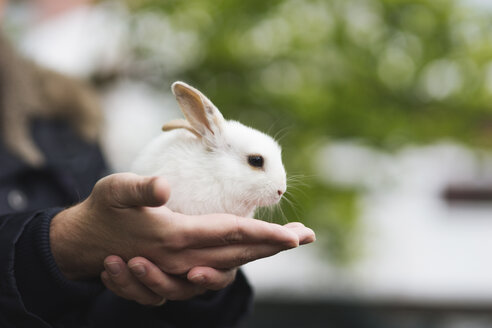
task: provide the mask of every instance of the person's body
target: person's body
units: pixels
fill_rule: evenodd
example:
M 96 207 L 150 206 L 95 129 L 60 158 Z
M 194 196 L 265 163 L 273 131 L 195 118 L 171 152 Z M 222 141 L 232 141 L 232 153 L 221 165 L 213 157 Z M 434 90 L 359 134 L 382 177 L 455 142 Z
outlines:
M 217 327 L 235 325 L 246 312 L 251 300 L 251 290 L 242 274 L 237 274 L 237 266 L 313 240 L 314 233 L 300 224 L 290 224 L 284 227 L 259 221 L 222 214 L 194 217 L 171 212 L 164 205 L 170 191 L 163 179 L 142 177 L 131 174 L 116 174 L 104 178 L 108 170 L 98 145 L 83 138 L 76 128 L 77 120 L 69 123 L 65 117 L 27 115 L 25 120 L 31 141 L 42 156 L 44 162 L 31 163 L 13 148 L 16 142 L 0 140 L 0 327 L 96 327 L 100 326 Z M 8 74 L 0 66 L 0 114 L 11 110 L 4 100 L 15 95 L 8 87 Z M 49 104 L 41 98 L 41 105 L 49 107 L 57 104 Z M 164 302 L 164 306 L 149 306 Z
M 251 294 L 249 287 L 241 274 L 229 287 L 217 292 L 212 292 L 187 302 L 168 301 L 164 306 L 151 308 L 118 297 L 104 288 L 98 280 L 107 251 L 100 254 L 91 249 L 91 242 L 96 242 L 98 251 L 110 245 L 116 254 L 128 257 L 145 254 L 152 259 L 152 251 L 156 252 L 155 260 L 173 266 L 175 259 L 160 258 L 159 253 L 165 254 L 165 247 L 150 246 L 141 241 L 141 246 L 128 247 L 129 255 L 123 253 L 125 246 L 111 244 L 123 236 L 130 238 L 127 232 L 118 231 L 118 227 L 130 229 L 138 235 L 138 228 L 150 224 L 149 219 L 141 216 L 113 217 L 108 212 L 107 223 L 92 222 L 87 228 L 96 229 L 95 233 L 74 228 L 59 215 L 63 209 L 54 206 L 69 204 L 88 194 L 91 188 L 105 169 L 103 160 L 97 147 L 82 144 L 66 125 L 56 122 L 36 122 L 33 127 L 34 134 L 43 149 L 57 156 L 49 157 L 46 167 L 42 169 L 33 169 L 19 161 L 2 148 L 0 158 L 2 165 L 0 198 L 9 200 L 2 204 L 0 219 L 0 279 L 2 286 L 0 294 L 0 327 L 85 326 L 125 326 L 137 323 L 147 327 L 156 326 L 228 326 L 237 322 L 249 305 Z M 121 294 L 147 304 L 158 303 L 162 297 L 178 299 L 189 298 L 204 291 L 206 287 L 191 288 L 191 283 L 185 283 L 186 279 L 164 276 L 177 286 L 169 288 L 169 281 L 163 283 L 163 287 L 148 283 L 158 292 L 139 295 L 134 277 L 129 277 L 127 266 L 120 266 L 121 273 L 114 278 L 113 289 L 118 292 L 118 282 L 122 283 Z M 148 185 L 151 190 L 164 192 L 154 200 L 150 193 L 143 192 L 149 199 L 142 198 L 139 194 L 129 195 L 125 199 L 156 205 L 165 199 L 165 186 L 162 181 L 155 180 L 149 184 L 144 178 L 123 174 L 105 179 L 124 183 L 116 189 L 127 190 L 129 185 Z M 129 264 L 144 263 L 157 282 L 164 277 L 152 271 L 155 267 L 140 257 Z M 234 256 L 229 259 L 233 267 L 251 259 Z M 193 263 L 185 264 L 174 274 L 190 272 Z M 54 258 L 50 246 L 59 249 L 58 256 L 72 257 L 67 260 Z M 50 234 L 62 234 L 61 238 L 68 240 L 60 244 L 50 238 Z M 58 224 L 68 226 L 54 229 L 51 223 L 53 216 L 59 220 Z M 94 235 L 106 236 L 103 240 L 97 241 Z M 194 268 L 195 272 L 214 269 Z M 173 252 L 178 252 L 179 245 L 174 245 Z M 193 220 L 190 216 L 176 219 Z M 81 234 L 81 240 L 77 242 L 77 234 Z M 112 264 L 119 260 L 113 256 Z M 73 154 L 75 146 L 80 150 Z M 208 218 L 196 218 L 204 222 Z M 289 243 L 289 235 L 283 243 Z M 190 237 L 190 242 L 199 240 Z M 73 248 L 66 246 L 71 241 Z M 127 222 L 120 225 L 119 220 Z M 204 230 L 202 225 L 196 229 Z M 160 236 L 154 232 L 149 235 Z M 230 238 L 231 243 L 238 243 Z M 38 210 L 47 206 L 53 207 Z

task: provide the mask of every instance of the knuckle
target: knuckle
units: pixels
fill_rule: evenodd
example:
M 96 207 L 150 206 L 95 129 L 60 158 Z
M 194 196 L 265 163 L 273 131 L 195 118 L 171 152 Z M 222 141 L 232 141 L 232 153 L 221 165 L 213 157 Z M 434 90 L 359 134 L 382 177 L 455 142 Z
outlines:
M 171 213 L 168 219 L 163 222 L 165 226 L 166 232 L 165 234 L 161 234 L 161 237 L 159 241 L 162 249 L 166 251 L 177 252 L 187 249 L 192 241 L 189 231 L 193 231 L 193 227 L 189 227 L 186 223 L 182 222 L 179 217 L 173 217 L 174 213 Z
M 106 195 L 106 199 L 110 200 L 114 205 L 118 206 L 125 207 L 124 190 L 122 190 L 121 183 L 116 181 L 113 181 L 109 187 L 109 191 Z
M 237 265 L 235 266 L 239 266 L 249 262 L 253 260 L 254 258 L 254 254 L 250 247 L 245 247 L 236 259 Z
M 120 182 L 116 175 L 112 174 L 114 175 L 110 175 L 104 178 L 100 181 L 103 188 L 104 189 L 106 189 L 110 191 L 113 191 L 118 188 L 119 182 Z
M 175 251 L 179 251 L 187 248 L 188 246 L 188 241 L 186 237 L 187 236 L 179 235 L 174 235 L 171 239 L 167 241 L 166 246 L 168 248 Z
M 111 175 L 107 176 L 106 176 L 98 180 L 95 185 L 94 188 L 95 191 L 98 191 L 102 189 L 106 188 L 106 185 L 111 178 Z
M 186 264 L 180 261 L 172 261 L 171 263 L 167 263 L 165 266 L 165 272 L 176 275 L 182 274 L 187 272 L 189 268 L 188 267 Z
M 97 196 L 97 198 L 104 197 L 105 200 L 108 194 L 107 190 L 109 186 L 107 186 L 111 183 L 110 179 L 111 180 L 110 176 L 105 176 L 107 177 L 102 178 L 96 182 L 90 195 Z
M 243 239 L 243 235 L 241 227 L 240 219 L 238 216 L 234 216 L 233 222 L 234 221 L 232 229 L 228 232 L 224 240 L 228 243 L 238 243 L 242 241 Z
M 118 174 L 113 174 L 106 177 L 100 181 L 104 183 L 104 187 L 101 191 L 102 195 L 105 199 L 109 200 L 116 205 L 123 206 L 127 205 L 126 202 L 127 195 L 137 195 L 137 188 L 134 182 L 134 178 L 135 174 L 131 173 L 116 173 Z
M 104 183 L 104 189 L 100 190 L 102 195 L 105 199 L 109 199 L 112 198 L 117 204 L 121 203 L 121 194 L 120 181 L 113 176 L 109 176 L 100 181 Z

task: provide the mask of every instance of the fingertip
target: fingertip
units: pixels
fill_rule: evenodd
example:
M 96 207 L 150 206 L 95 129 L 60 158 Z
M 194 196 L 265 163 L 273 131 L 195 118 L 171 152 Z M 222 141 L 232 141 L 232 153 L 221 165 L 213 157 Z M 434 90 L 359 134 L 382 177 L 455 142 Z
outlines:
M 104 262 L 105 264 L 110 263 L 119 262 L 123 262 L 123 260 L 118 256 L 114 255 L 111 255 L 107 256 L 104 260 Z
M 144 278 L 142 277 L 146 276 L 149 271 L 148 265 L 148 261 L 144 258 L 140 257 L 136 257 L 128 261 L 128 267 L 132 273 L 133 274 L 137 277 L 140 278 Z
M 308 228 L 306 229 L 308 229 L 310 233 L 309 235 L 311 239 L 312 242 L 316 241 L 316 235 L 314 231 L 312 229 Z
M 114 255 L 109 255 L 111 256 L 106 257 L 103 264 L 105 269 L 110 275 L 115 276 L 119 275 L 122 271 L 122 267 L 123 268 L 125 264 L 123 260 L 119 257 Z
M 109 201 L 115 206 L 119 208 L 146 206 L 155 207 L 163 205 L 169 199 L 170 190 L 166 180 L 162 177 L 156 177 L 142 176 L 132 173 L 119 173 L 108 176 L 98 181 L 99 188 L 97 188 L 103 197 L 109 197 Z
M 138 256 L 129 260 L 127 264 L 128 264 L 129 267 L 132 266 L 140 264 L 145 265 L 148 263 L 147 259 L 143 257 Z
M 135 257 L 131 259 L 127 262 L 128 267 L 131 267 L 137 265 L 145 265 L 147 264 L 147 260 L 145 258 L 141 257 Z
M 300 245 L 308 244 L 313 242 L 317 239 L 316 238 L 314 231 L 310 228 L 306 227 L 305 225 L 300 222 L 292 222 L 285 225 L 283 226 L 289 229 L 298 235 Z
M 195 284 L 200 285 L 202 286 L 207 284 L 207 278 L 205 275 L 201 274 L 196 274 L 192 275 L 188 275 L 188 280 Z
M 290 229 L 285 229 L 286 233 L 285 232 L 286 238 L 284 244 L 287 248 L 295 248 L 299 246 L 300 245 L 300 241 L 298 235 L 292 231 L 288 230 Z
M 297 234 L 293 231 L 294 230 L 276 223 L 269 223 L 264 221 L 260 221 L 261 223 L 266 225 L 269 227 L 270 231 L 276 237 L 270 241 L 281 246 L 285 249 L 295 248 L 299 246 L 299 238 Z
M 207 273 L 205 268 L 197 267 L 195 267 L 190 270 L 187 275 L 187 279 L 193 283 L 200 285 L 202 285 L 206 283 L 207 279 Z
M 276 242 L 285 247 L 285 249 L 295 248 L 299 246 L 299 238 L 297 234 L 293 230 L 286 226 L 281 225 L 276 223 L 268 223 L 264 221 L 259 222 L 263 222 L 271 227 L 273 227 L 275 233 L 277 237 Z
M 301 241 L 300 242 L 301 245 L 303 245 L 315 242 L 316 240 L 316 236 L 313 230 L 306 228 L 310 230 L 309 231 L 307 235 L 303 237 Z
M 171 193 L 170 187 L 167 181 L 164 177 L 156 176 L 150 178 L 150 190 L 154 203 L 155 201 L 155 206 L 161 206 L 165 204 L 168 200 L 170 196 L 170 191 Z

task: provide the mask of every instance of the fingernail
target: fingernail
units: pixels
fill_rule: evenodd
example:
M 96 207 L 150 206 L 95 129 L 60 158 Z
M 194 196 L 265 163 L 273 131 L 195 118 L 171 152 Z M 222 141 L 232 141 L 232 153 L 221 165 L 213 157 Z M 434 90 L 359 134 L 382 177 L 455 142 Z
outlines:
M 114 275 L 118 275 L 121 272 L 121 268 L 119 263 L 117 262 L 110 262 L 105 264 L 110 274 Z
M 202 274 L 199 274 L 195 275 L 191 277 L 190 276 L 190 280 L 194 283 L 201 284 L 204 282 L 205 282 L 205 276 L 202 275 Z
M 141 264 L 136 264 L 132 266 L 130 266 L 130 269 L 135 275 L 140 276 L 144 276 L 146 274 L 146 270 L 144 266 Z

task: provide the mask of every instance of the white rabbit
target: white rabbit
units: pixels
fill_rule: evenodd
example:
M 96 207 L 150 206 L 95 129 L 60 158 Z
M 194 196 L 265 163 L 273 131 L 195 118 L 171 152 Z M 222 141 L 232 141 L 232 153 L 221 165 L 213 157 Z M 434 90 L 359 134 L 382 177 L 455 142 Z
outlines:
M 152 141 L 135 160 L 132 171 L 142 175 L 156 175 L 166 177 L 171 189 L 170 198 L 166 204 L 171 210 L 186 214 L 229 213 L 241 216 L 252 217 L 257 206 L 271 205 L 279 202 L 286 189 L 286 174 L 281 158 L 281 148 L 273 138 L 238 122 L 225 120 L 220 112 L 207 97 L 194 88 L 182 82 L 175 82 L 172 86 L 172 90 L 186 119 L 171 121 L 163 126 L 164 133 Z

